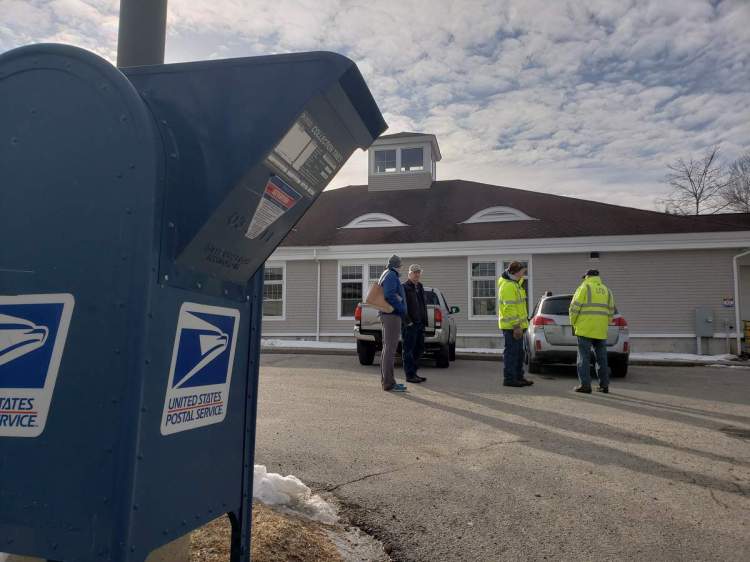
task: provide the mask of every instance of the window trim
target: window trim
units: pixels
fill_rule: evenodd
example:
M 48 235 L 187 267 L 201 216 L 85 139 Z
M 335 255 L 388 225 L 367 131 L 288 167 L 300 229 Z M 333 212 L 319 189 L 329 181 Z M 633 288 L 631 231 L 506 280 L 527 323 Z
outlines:
M 337 320 L 344 321 L 354 321 L 354 316 L 342 316 L 341 285 L 344 281 L 342 278 L 342 268 L 345 266 L 362 266 L 362 299 L 366 298 L 369 282 L 369 266 L 376 265 L 381 268 L 381 273 L 386 267 L 387 257 L 383 257 L 379 264 L 376 259 L 368 260 L 339 260 L 337 267 L 337 291 L 336 295 L 337 305 Z M 352 280 L 345 280 L 348 282 L 355 282 Z
M 493 206 L 481 210 L 475 213 L 466 220 L 458 224 L 476 224 L 502 222 L 512 222 L 519 221 L 538 220 L 515 208 L 506 206 Z M 496 211 L 503 211 L 514 216 L 511 218 L 505 218 L 497 219 L 485 218 L 486 215 Z
M 381 176 L 393 175 L 399 173 L 400 165 L 400 147 L 381 147 L 379 148 L 373 148 L 373 162 L 372 166 L 374 175 L 383 175 Z M 395 167 L 393 171 L 389 171 L 377 172 L 376 169 L 377 164 L 376 161 L 376 156 L 377 152 L 384 152 L 387 151 L 395 151 Z
M 433 178 L 435 175 L 435 161 L 430 150 L 428 153 L 429 144 L 417 143 L 416 144 L 394 145 L 391 146 L 385 145 L 374 147 L 370 151 L 372 155 L 370 159 L 370 175 L 379 177 L 383 177 L 399 175 L 426 174 L 432 173 Z M 402 149 L 421 149 L 423 156 L 423 169 L 412 171 L 402 171 Z M 392 172 L 376 172 L 375 153 L 383 150 L 396 150 L 396 169 Z
M 267 316 L 262 313 L 262 318 L 263 322 L 268 321 L 286 321 L 287 301 L 287 261 L 269 261 L 264 264 L 264 267 L 282 267 L 282 279 L 281 283 L 282 289 L 282 316 Z M 264 287 L 266 282 L 264 278 Z
M 405 227 L 409 225 L 402 222 L 391 215 L 383 213 L 367 213 L 357 217 L 344 226 L 339 229 L 376 228 Z M 370 219 L 380 219 L 388 224 L 369 224 L 365 225 L 357 223 L 366 220 Z
M 426 162 L 425 151 L 425 147 L 422 145 L 417 145 L 415 146 L 405 146 L 399 147 L 397 159 L 398 165 L 397 169 L 398 173 L 403 174 L 410 174 L 423 173 L 428 172 Z M 414 149 L 420 149 L 422 152 L 422 170 L 402 170 L 402 150 L 412 150 Z
M 472 273 L 472 263 L 483 262 L 494 262 L 496 270 L 495 287 L 495 298 L 497 301 L 497 281 L 504 270 L 503 265 L 504 262 L 513 260 L 524 261 L 528 262 L 527 293 L 527 308 L 529 303 L 533 303 L 533 259 L 532 255 L 511 255 L 507 256 L 499 255 L 491 256 L 467 256 L 467 312 L 469 320 L 487 321 L 488 320 L 497 320 L 497 314 L 493 315 L 477 315 L 473 314 Z M 527 310 L 531 314 L 531 308 Z

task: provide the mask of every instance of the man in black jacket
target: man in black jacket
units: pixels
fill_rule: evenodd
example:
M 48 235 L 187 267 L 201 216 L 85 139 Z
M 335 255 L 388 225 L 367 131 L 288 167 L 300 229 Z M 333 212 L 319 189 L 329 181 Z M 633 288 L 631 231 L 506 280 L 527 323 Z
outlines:
M 403 351 L 403 363 L 407 381 L 413 383 L 420 383 L 426 381 L 425 377 L 418 376 L 418 362 L 424 348 L 424 330 L 427 323 L 427 312 L 423 287 L 420 281 L 422 270 L 421 265 L 413 264 L 409 266 L 408 279 L 403 285 L 406 297 L 407 311 L 407 318 L 402 329 Z

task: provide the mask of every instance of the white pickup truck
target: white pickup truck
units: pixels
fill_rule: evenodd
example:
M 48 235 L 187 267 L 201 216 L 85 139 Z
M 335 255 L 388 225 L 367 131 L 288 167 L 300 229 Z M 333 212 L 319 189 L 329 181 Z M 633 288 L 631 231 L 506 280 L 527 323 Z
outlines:
M 425 330 L 425 345 L 424 354 L 433 356 L 438 367 L 444 368 L 449 366 L 450 361 L 455 360 L 456 346 L 456 322 L 454 316 L 460 312 L 458 307 L 448 305 L 441 291 L 434 288 L 424 287 L 425 298 L 428 320 Z M 382 351 L 382 325 L 379 318 L 377 309 L 363 303 L 359 303 L 355 311 L 355 319 L 354 334 L 357 344 L 357 349 L 359 360 L 362 365 L 371 365 L 377 352 Z

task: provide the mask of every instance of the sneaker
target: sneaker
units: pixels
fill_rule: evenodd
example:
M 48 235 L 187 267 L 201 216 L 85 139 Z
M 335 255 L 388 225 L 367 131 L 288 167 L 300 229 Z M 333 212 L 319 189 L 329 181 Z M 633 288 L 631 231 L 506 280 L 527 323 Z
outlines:
M 525 378 L 522 378 L 518 381 L 521 383 L 525 386 L 530 386 L 534 384 L 534 381 L 529 380 Z
M 592 390 L 590 386 L 586 386 L 580 385 L 574 388 L 574 391 L 577 392 L 582 393 L 586 393 L 591 394 Z
M 518 381 L 504 381 L 502 386 L 515 387 L 523 387 L 528 386 L 522 382 Z
M 427 379 L 428 378 L 417 375 L 417 377 L 420 381 L 421 382 L 425 382 Z
M 405 392 L 406 390 L 406 386 L 397 384 L 392 387 L 388 389 L 384 389 L 385 391 L 390 392 Z
M 609 389 L 608 386 L 599 386 L 597 389 L 597 391 L 602 393 L 607 394 L 609 393 Z
M 407 382 L 417 384 L 421 383 L 424 380 L 420 377 L 407 377 L 406 380 Z

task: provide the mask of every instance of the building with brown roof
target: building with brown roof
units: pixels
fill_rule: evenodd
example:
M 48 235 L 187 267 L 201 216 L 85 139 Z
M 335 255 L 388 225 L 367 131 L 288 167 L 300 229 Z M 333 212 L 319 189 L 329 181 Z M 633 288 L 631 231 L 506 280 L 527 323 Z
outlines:
M 713 337 L 703 341 L 703 352 L 726 353 L 727 341 L 735 345 L 743 321 L 750 321 L 750 254 L 742 256 L 750 247 L 750 214 L 684 217 L 555 195 L 460 180 L 437 180 L 437 164 L 442 157 L 434 134 L 402 133 L 380 137 L 368 151 L 368 184 L 325 191 L 279 247 L 267 264 L 263 336 L 321 340 L 352 339 L 353 309 L 379 275 L 388 256 L 398 253 L 406 265 L 417 260 L 424 268 L 423 284 L 440 288 L 452 306 L 458 306 L 459 347 L 499 346 L 500 340 L 495 313 L 495 281 L 509 260 L 523 260 L 529 264 L 529 300 L 534 304 L 544 292 L 573 293 L 586 269 L 597 268 L 615 294 L 620 311 L 628 321 L 635 350 L 696 352 L 695 309 L 708 308 L 713 314 Z

